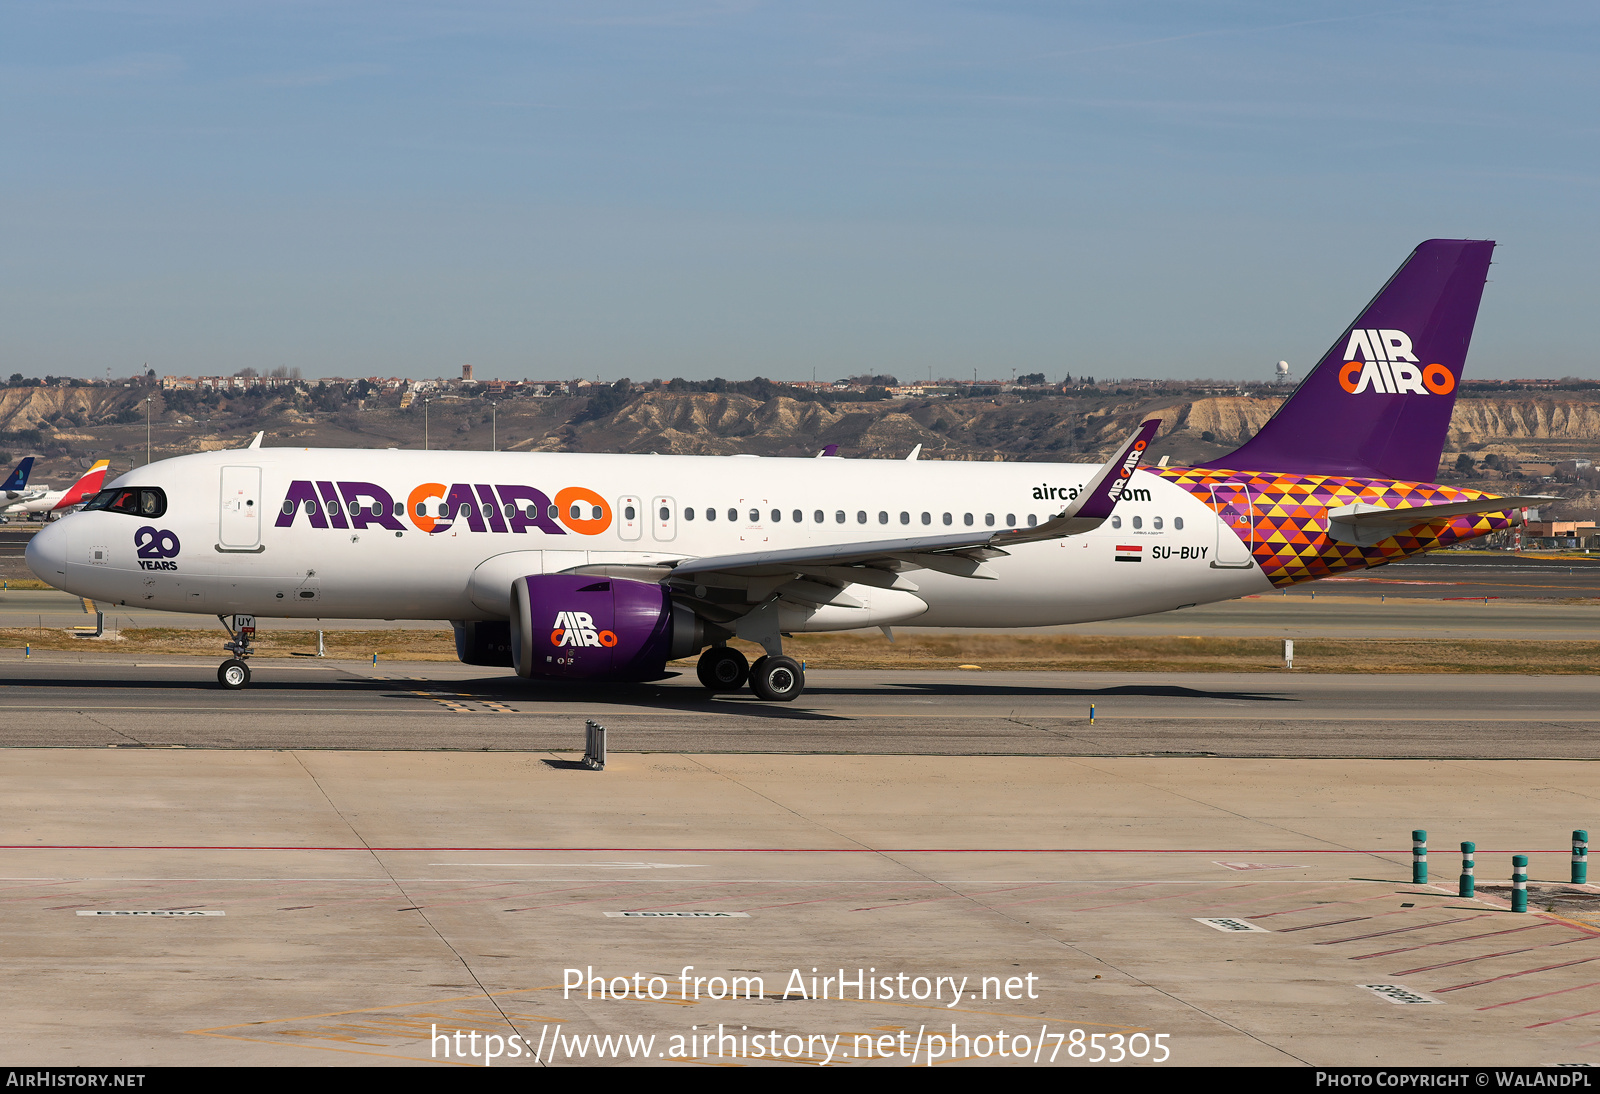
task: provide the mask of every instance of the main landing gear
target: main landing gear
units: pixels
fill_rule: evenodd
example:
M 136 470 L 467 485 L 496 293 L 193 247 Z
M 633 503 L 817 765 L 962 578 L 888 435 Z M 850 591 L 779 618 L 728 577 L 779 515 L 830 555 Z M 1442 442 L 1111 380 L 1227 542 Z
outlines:
M 251 675 L 247 661 L 253 652 L 249 636 L 243 629 L 235 630 L 228 616 L 217 616 L 233 639 L 222 647 L 235 655 L 222 663 L 217 674 L 219 685 L 226 690 L 241 690 L 249 684 Z
M 712 692 L 730 692 L 739 690 L 748 683 L 755 695 L 762 700 L 786 702 L 796 699 L 804 690 L 804 673 L 800 664 L 793 659 L 782 655 L 762 656 L 751 666 L 740 651 L 726 646 L 714 646 L 704 651 L 697 664 L 697 675 L 702 685 Z

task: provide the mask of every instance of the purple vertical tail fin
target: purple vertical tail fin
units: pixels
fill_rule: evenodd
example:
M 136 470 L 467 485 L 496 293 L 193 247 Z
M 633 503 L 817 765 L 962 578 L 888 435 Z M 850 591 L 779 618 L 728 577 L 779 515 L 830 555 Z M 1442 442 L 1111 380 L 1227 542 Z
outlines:
M 1324 475 L 1328 474 L 1425 482 L 1435 480 L 1494 245 L 1491 241 L 1431 240 L 1421 243 L 1256 436 L 1232 453 L 1201 465 L 1224 469 Z

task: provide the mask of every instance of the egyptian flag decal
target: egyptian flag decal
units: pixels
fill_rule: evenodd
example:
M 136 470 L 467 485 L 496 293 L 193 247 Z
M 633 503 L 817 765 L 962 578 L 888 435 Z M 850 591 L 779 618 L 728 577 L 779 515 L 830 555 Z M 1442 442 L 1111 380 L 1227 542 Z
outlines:
M 1117 545 L 1116 550 L 1115 562 L 1142 562 L 1142 545 Z

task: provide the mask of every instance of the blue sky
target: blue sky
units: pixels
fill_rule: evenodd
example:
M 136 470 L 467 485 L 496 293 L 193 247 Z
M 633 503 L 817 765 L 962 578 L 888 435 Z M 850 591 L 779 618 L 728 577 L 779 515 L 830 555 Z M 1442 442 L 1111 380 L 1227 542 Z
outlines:
M 709 0 L 563 3 L 44 2 L 0 6 L 0 371 L 40 374 L 214 373 L 292 365 L 311 375 L 450 375 L 470 361 L 480 377 L 823 377 L 886 371 L 902 377 L 1046 375 L 1267 378 L 1279 357 L 1308 366 L 1422 238 L 1462 236 L 1500 241 L 1468 369 L 1473 376 L 1597 376 L 1589 319 L 1595 293 L 1600 15 L 1578 3 L 765 3 Z

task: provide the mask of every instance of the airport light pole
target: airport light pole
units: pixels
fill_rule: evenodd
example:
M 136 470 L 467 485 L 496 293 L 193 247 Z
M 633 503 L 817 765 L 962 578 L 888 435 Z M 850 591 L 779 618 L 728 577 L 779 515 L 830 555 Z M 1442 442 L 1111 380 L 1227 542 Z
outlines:
M 497 451 L 497 418 L 496 403 L 490 400 L 491 418 L 491 452 Z
M 146 407 L 147 429 L 147 465 L 152 462 L 151 421 L 151 405 L 153 401 L 153 396 L 147 396 L 145 401 Z
M 424 406 L 425 432 L 424 441 L 424 451 L 428 450 L 429 445 L 428 426 L 428 411 L 429 399 L 425 396 L 423 400 Z

